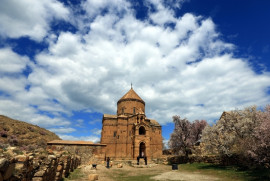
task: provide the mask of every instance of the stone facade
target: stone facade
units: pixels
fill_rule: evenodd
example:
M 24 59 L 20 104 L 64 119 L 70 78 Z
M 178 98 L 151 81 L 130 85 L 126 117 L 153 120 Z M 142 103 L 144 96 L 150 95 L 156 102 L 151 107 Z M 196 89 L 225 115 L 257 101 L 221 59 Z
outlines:
M 157 158 L 162 156 L 162 129 L 159 123 L 152 119 L 147 118 L 145 114 L 145 102 L 139 97 L 135 91 L 131 88 L 117 103 L 117 115 L 112 115 L 104 114 L 102 122 L 101 144 L 106 144 L 106 157 L 117 159 L 135 159 L 139 156 L 141 157 L 146 156 L 149 158 Z
M 47 148 L 48 150 L 57 151 L 66 151 L 72 154 L 75 154 L 81 157 L 82 163 L 82 164 L 97 163 L 101 160 L 103 160 L 105 156 L 105 149 L 103 149 L 107 146 L 104 144 L 96 144 L 92 142 L 88 141 L 73 141 L 59 140 L 55 140 L 47 143 Z

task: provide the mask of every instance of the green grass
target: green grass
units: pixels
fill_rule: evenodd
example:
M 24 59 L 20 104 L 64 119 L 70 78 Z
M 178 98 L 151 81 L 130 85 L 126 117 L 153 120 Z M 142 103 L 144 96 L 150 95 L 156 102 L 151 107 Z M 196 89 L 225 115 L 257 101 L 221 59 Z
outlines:
M 195 163 L 191 164 L 178 164 L 178 172 L 199 174 L 205 175 L 207 176 L 211 176 L 223 181 L 232 181 L 230 180 L 239 181 L 256 181 L 258 180 L 263 181 L 270 180 L 270 170 L 268 169 L 247 170 L 236 166 L 223 166 L 211 164 L 203 163 Z M 171 164 L 158 169 L 154 169 L 149 170 L 143 169 L 134 169 L 134 171 L 122 169 L 115 169 L 108 172 L 105 171 L 107 176 L 115 181 L 154 181 L 150 178 L 161 174 L 165 172 L 171 171 Z M 68 178 L 64 179 L 65 181 L 74 180 L 80 180 L 80 178 L 86 178 L 86 176 L 82 173 L 81 169 L 77 169 L 70 174 Z
M 195 163 L 191 164 L 182 164 L 178 165 L 180 173 L 182 171 L 201 173 L 201 174 L 215 176 L 222 179 L 223 180 L 247 180 L 251 181 L 260 180 L 270 180 L 270 170 L 268 169 L 263 169 L 251 170 L 245 169 L 235 166 L 223 166 L 211 164 L 203 163 Z
M 81 169 L 76 169 L 71 173 L 70 174 L 67 178 L 64 178 L 64 181 L 74 180 L 82 178 L 84 175 L 81 171 Z
M 248 175 L 252 178 L 254 178 L 250 180 L 254 181 L 259 179 L 258 178 L 261 180 L 265 181 L 267 180 L 269 181 L 270 179 L 270 169 L 258 169 L 254 170 L 251 170 L 247 171 Z
M 137 176 L 127 176 L 119 177 L 115 178 L 115 181 L 153 181 L 155 180 L 149 178 L 155 175 L 139 175 Z
M 112 180 L 119 181 L 155 181 L 149 178 L 156 175 L 154 174 L 142 174 L 134 175 L 130 175 L 130 171 L 122 170 L 115 170 L 114 172 L 109 174 L 111 179 L 112 178 L 114 179 Z

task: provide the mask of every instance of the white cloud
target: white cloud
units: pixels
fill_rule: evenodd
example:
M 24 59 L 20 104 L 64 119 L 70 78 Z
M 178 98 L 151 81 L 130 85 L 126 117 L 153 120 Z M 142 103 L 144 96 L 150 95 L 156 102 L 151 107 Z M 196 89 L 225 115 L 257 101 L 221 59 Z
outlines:
M 120 89 L 120 87 L 128 87 L 129 82 L 133 81 L 135 89 L 145 100 L 147 105 L 148 115 L 158 119 L 162 123 L 170 122 L 172 114 L 180 114 L 191 119 L 214 119 L 224 110 L 247 104 L 266 104 L 268 99 L 265 91 L 269 84 L 269 74 L 256 75 L 245 60 L 233 58 L 232 54 L 220 54 L 220 52 L 232 52 L 233 45 L 225 43 L 218 39 L 218 34 L 211 19 L 205 19 L 186 13 L 182 18 L 177 19 L 176 28 L 169 31 L 165 28 L 136 20 L 128 16 L 124 17 L 119 21 L 115 21 L 115 17 L 106 15 L 95 19 L 91 24 L 98 24 L 98 31 L 94 27 L 89 34 L 79 36 L 78 34 L 63 33 L 59 36 L 58 41 L 51 45 L 50 53 L 42 53 L 37 58 L 38 63 L 47 68 L 41 78 L 45 83 L 38 85 L 52 91 L 64 105 L 69 105 L 70 109 L 80 109 L 90 107 L 95 111 L 115 113 L 116 102 L 127 89 Z M 70 45 L 70 40 L 76 49 L 67 52 L 65 46 Z M 127 26 L 127 21 L 137 24 L 135 30 L 131 29 Z M 39 77 L 41 71 L 36 71 L 30 76 Z M 253 79 L 258 82 L 256 87 L 251 83 Z M 196 63 L 186 64 L 197 60 L 201 60 Z M 123 30 L 124 35 L 117 30 Z M 84 44 L 79 39 L 85 39 Z M 162 37 L 169 37 L 170 41 Z M 173 46 L 166 42 L 173 42 Z M 56 82 L 50 86 L 49 82 Z M 55 52 L 54 47 L 59 47 Z M 103 21 L 115 23 L 109 24 Z M 260 94 L 252 94 L 256 91 Z M 118 41 L 124 39 L 128 41 Z M 245 91 L 247 89 L 252 91 Z
M 169 144 L 169 140 L 164 139 L 163 142 L 164 148 L 162 149 L 168 149 L 169 147 L 168 142 Z
M 56 96 L 62 104 L 68 105 L 70 109 L 81 109 L 89 107 L 100 112 L 115 112 L 116 102 L 125 91 L 118 88 L 133 82 L 137 91 L 145 100 L 147 104 L 148 115 L 155 116 L 162 124 L 171 121 L 172 114 L 181 114 L 192 119 L 197 118 L 214 119 L 222 110 L 218 111 L 215 107 L 231 108 L 231 105 L 236 106 L 242 105 L 245 97 L 249 97 L 248 103 L 254 103 L 261 104 L 266 103 L 264 90 L 269 84 L 265 81 L 259 81 L 270 79 L 267 75 L 255 75 L 245 61 L 233 58 L 229 55 L 218 55 L 223 51 L 231 51 L 233 46 L 218 40 L 218 34 L 215 30 L 214 23 L 209 19 L 203 19 L 190 14 L 186 14 L 176 22 L 177 28 L 169 30 L 161 26 L 157 26 L 131 18 L 130 15 L 124 17 L 119 21 L 113 16 L 107 15 L 96 18 L 91 24 L 92 30 L 88 34 L 80 36 L 76 34 L 63 33 L 59 36 L 58 41 L 51 45 L 49 54 L 45 52 L 37 56 L 37 62 L 47 68 L 42 71 L 34 71 L 30 77 L 39 77 L 37 82 L 43 81 L 38 86 L 50 91 L 51 96 Z M 249 83 L 253 77 L 262 85 L 255 87 Z M 244 82 L 231 83 L 233 80 L 245 76 Z M 260 92 L 261 99 L 254 99 L 253 91 Z M 249 87 L 253 87 L 252 91 L 248 91 L 242 96 L 243 91 Z M 192 62 L 198 59 L 202 62 L 191 64 L 185 63 Z M 135 23 L 134 29 L 130 29 L 127 24 L 131 25 Z M 231 101 L 222 101 L 226 95 Z M 170 39 L 171 45 L 166 38 L 162 38 L 163 34 Z M 237 86 L 231 92 L 231 86 Z M 251 74 L 244 74 L 248 69 Z M 70 51 L 71 45 L 76 48 Z M 223 88 L 229 93 L 224 94 Z M 203 103 L 204 107 L 196 106 Z M 79 39 L 85 39 L 84 44 Z M 112 93 L 112 87 L 117 89 Z M 124 31 L 124 35 L 119 30 Z M 124 39 L 128 41 L 118 41 Z
M 162 2 L 163 1 L 157 0 L 150 0 L 150 3 L 155 6 L 156 12 L 150 14 L 150 19 L 155 23 L 162 26 L 166 23 L 174 23 L 176 19 L 175 19 L 173 10 L 168 8 L 165 8 Z
M 92 125 L 96 125 L 94 124 L 99 123 L 103 120 L 99 119 L 94 119 L 96 120 L 89 121 L 88 124 Z
M 59 37 L 58 36 L 57 44 L 52 44 L 52 46 L 50 48 L 50 52 L 57 56 L 62 57 L 64 56 L 69 57 L 73 55 L 76 55 L 81 47 L 82 46 L 76 47 L 73 45 L 80 45 L 80 37 L 76 35 L 72 34 L 68 32 L 66 33 L 61 33 Z
M 60 134 L 59 137 L 64 140 L 72 140 L 76 141 L 80 140 L 85 141 L 91 141 L 95 143 L 99 142 L 100 140 L 100 138 L 96 136 L 83 136 L 77 137 L 70 135 L 66 135 Z
M 95 135 L 100 135 L 101 133 L 101 129 L 100 129 L 95 128 L 91 130 L 89 131 Z
M 65 133 L 63 134 L 67 133 L 71 133 L 75 131 L 76 131 L 76 129 L 68 127 L 60 127 L 58 128 L 50 128 L 49 130 L 57 134 L 62 134 Z
M 108 0 L 88 0 L 82 3 L 82 8 L 86 10 L 87 14 L 88 17 L 93 18 L 101 14 L 101 11 L 107 9 L 109 12 L 111 14 L 119 12 L 123 13 L 128 10 L 130 10 L 129 7 L 130 6 L 128 2 L 124 0 L 116 0 L 112 1 Z
M 53 118 L 45 115 L 38 112 L 38 110 L 31 106 L 31 101 L 27 104 L 22 103 L 16 100 L 11 99 L 9 100 L 0 96 L 0 110 L 2 115 L 4 115 L 8 116 L 12 118 L 31 123 L 32 124 L 47 128 L 53 126 L 65 126 L 70 125 L 70 122 L 60 117 L 55 117 Z
M 0 70 L 0 74 L 7 73 L 21 73 L 26 67 L 26 65 L 30 63 L 29 59 L 27 57 L 23 56 L 23 57 L 15 53 L 9 48 L 3 48 L 1 49 L 0 50 L 0 65 L 1 63 Z
M 76 119 L 76 123 L 75 126 L 80 127 L 84 127 L 84 120 L 82 119 L 78 119 L 77 121 Z
M 234 57 L 234 46 L 221 40 L 212 20 L 188 13 L 178 18 L 167 7 L 162 5 L 160 1 L 155 1 L 158 11 L 154 13 L 163 13 L 164 18 L 155 20 L 156 24 L 151 24 L 150 19 L 154 20 L 155 14 L 150 13 L 148 19 L 141 21 L 136 19 L 127 2 L 119 3 L 107 1 L 88 1 L 84 3 L 88 15 L 95 17 L 87 22 L 85 17 L 78 17 L 79 26 L 90 28 L 89 32 L 78 32 L 74 34 L 70 32 L 61 32 L 57 38 L 54 34 L 49 39 L 49 48 L 35 57 L 36 64 L 31 64 L 32 73 L 27 77 L 22 75 L 15 77 L 9 73 L 21 72 L 29 62 L 27 58 L 18 55 L 7 49 L 0 49 L 0 57 L 4 57 L 5 66 L 10 68 L 0 68 L 5 74 L 0 79 L 0 89 L 11 97 L 0 95 L 0 109 L 1 113 L 15 118 L 50 127 L 56 126 L 69 127 L 71 122 L 66 120 L 62 115 L 71 116 L 74 111 L 84 111 L 115 114 L 116 110 L 116 103 L 128 90 L 132 81 L 135 90 L 146 102 L 146 115 L 164 124 L 172 121 L 171 116 L 178 114 L 191 120 L 198 119 L 205 119 L 211 121 L 218 118 L 223 111 L 253 104 L 264 106 L 270 101 L 267 91 L 270 85 L 270 75 L 268 71 L 261 74 L 256 74 L 249 65 L 250 60 Z M 99 140 L 97 136 L 77 137 L 62 134 L 61 139 L 68 139 Z M 109 7 L 110 2 L 113 4 L 107 13 L 101 15 L 102 8 Z M 165 27 L 164 24 L 174 22 L 176 27 Z M 86 121 L 91 125 L 102 120 Z M 11 57 L 10 61 L 6 62 L 6 57 Z M 30 85 L 28 89 L 24 89 L 26 85 Z M 76 121 L 77 126 L 83 124 Z M 44 115 L 39 112 L 49 113 Z
M 18 1 L 14 0 L 2 0 L 0 8 L 0 24 L 1 28 L 0 31 L 0 35 L 9 37 L 14 38 L 18 38 L 22 36 L 28 36 L 32 39 L 40 41 L 45 37 L 50 29 L 49 24 L 54 18 L 64 20 L 68 20 L 69 10 L 62 4 L 56 0 L 38 0 L 40 1 L 32 0 L 22 0 Z
M 50 97 L 46 94 L 46 90 L 42 89 L 39 87 L 35 87 L 23 73 L 27 66 L 32 67 L 36 72 L 35 66 L 26 56 L 22 56 L 18 54 L 13 52 L 9 47 L 0 49 L 0 110 L 0 114 L 6 115 L 12 118 L 24 121 L 44 127 L 50 127 L 51 125 L 58 126 L 64 125 L 68 125 L 71 123 L 60 116 L 58 112 L 62 112 L 68 114 L 60 105 L 50 101 Z M 54 114 L 54 117 L 48 116 L 45 114 L 41 114 L 40 111 L 45 111 L 50 114 Z M 27 90 L 26 86 L 29 86 L 29 90 Z
M 0 91 L 6 92 L 8 95 L 19 92 L 20 91 L 24 91 L 24 86 L 25 86 L 27 82 L 25 77 L 21 76 L 15 78 L 3 76 L 0 80 Z

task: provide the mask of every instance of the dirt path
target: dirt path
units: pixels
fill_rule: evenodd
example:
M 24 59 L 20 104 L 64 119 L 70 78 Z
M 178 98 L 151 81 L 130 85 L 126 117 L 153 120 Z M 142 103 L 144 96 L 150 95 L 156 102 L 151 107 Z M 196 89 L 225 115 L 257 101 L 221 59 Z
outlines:
M 180 171 L 169 171 L 153 177 L 151 177 L 151 179 L 163 181 L 161 180 L 172 180 L 195 181 L 199 181 L 197 180 L 204 181 L 212 181 L 221 180 L 219 179 L 211 176 L 205 175 L 203 175 L 199 173 L 180 172 L 178 172 Z
M 169 180 L 189 181 L 196 181 L 200 180 L 205 181 L 210 181 L 221 180 L 218 178 L 207 175 L 204 175 L 197 172 L 192 173 L 179 170 L 177 171 L 172 171 L 170 166 L 164 165 L 159 165 L 149 168 L 135 168 L 130 166 L 126 166 L 126 165 L 122 168 L 116 168 L 116 166 L 109 169 L 102 165 L 98 165 L 97 169 L 92 171 L 91 166 L 82 166 L 83 178 L 78 179 L 81 181 L 86 180 L 88 180 L 88 175 L 92 173 L 95 173 L 99 175 L 99 181 L 113 181 L 118 178 L 122 176 L 128 177 L 126 176 L 148 175 L 153 175 L 152 180 L 160 180 L 160 181 L 164 180 L 171 181 Z

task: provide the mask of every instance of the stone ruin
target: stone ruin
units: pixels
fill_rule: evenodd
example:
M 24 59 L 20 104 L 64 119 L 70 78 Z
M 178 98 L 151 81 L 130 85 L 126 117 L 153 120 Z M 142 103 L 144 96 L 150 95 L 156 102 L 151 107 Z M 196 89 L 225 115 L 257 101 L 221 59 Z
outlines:
M 63 178 L 68 176 L 70 172 L 77 168 L 81 163 L 81 159 L 79 156 L 68 154 L 64 152 L 53 152 L 48 154 L 40 153 L 31 153 L 20 155 L 5 157 L 0 158 L 0 181 L 19 181 L 17 180 L 26 181 L 58 181 L 63 180 Z

